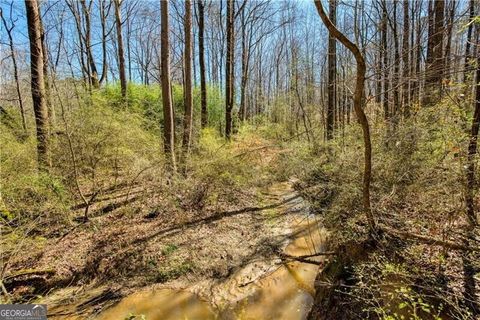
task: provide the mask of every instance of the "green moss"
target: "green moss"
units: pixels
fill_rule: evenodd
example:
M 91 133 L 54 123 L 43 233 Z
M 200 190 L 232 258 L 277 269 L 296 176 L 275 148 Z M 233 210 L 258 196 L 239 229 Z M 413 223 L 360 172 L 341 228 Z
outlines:
M 162 254 L 165 255 L 169 255 L 176 251 L 179 248 L 174 244 L 167 244 L 162 251 Z
M 175 279 L 190 272 L 194 270 L 194 264 L 189 261 L 183 261 L 181 262 L 172 262 L 166 266 L 160 268 L 156 274 L 155 279 L 156 282 L 164 282 Z

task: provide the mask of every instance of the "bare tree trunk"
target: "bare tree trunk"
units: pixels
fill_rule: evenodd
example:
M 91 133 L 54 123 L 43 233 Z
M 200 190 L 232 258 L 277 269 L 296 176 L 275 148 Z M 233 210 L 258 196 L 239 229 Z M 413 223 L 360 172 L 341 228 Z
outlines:
M 409 84 L 410 80 L 409 75 L 410 66 L 409 61 L 410 50 L 409 45 L 409 37 L 410 33 L 409 28 L 410 21 L 409 20 L 409 0 L 403 0 L 403 41 L 402 45 L 403 57 L 403 72 L 402 77 L 404 82 L 402 96 L 403 114 L 405 118 L 410 118 Z
M 193 112 L 192 79 L 192 21 L 191 0 L 185 0 L 185 13 L 184 24 L 185 40 L 184 63 L 185 67 L 184 86 L 185 109 L 184 116 L 184 126 L 183 139 L 182 143 L 185 155 L 188 155 L 190 149 L 192 130 Z
M 27 17 L 28 30 L 30 45 L 31 82 L 31 87 L 33 104 L 35 116 L 37 137 L 37 148 L 38 166 L 41 171 L 46 171 L 50 165 L 49 154 L 48 119 L 48 113 L 45 95 L 45 84 L 43 70 L 43 65 L 42 30 L 39 8 L 37 0 L 26 0 L 25 2 Z
M 467 180 L 466 201 L 466 211 L 469 222 L 469 226 L 467 230 L 467 239 L 463 240 L 467 246 L 470 240 L 475 240 L 475 228 L 478 224 L 475 207 L 475 198 L 477 187 L 477 183 L 475 177 L 475 159 L 477 152 L 478 137 L 480 125 L 480 57 L 477 57 L 476 82 L 474 101 L 474 112 L 470 136 L 470 140 L 467 153 L 467 161 L 466 176 Z M 473 317 L 480 314 L 480 305 L 476 294 L 475 267 L 475 259 L 471 256 L 466 254 L 462 256 L 463 263 L 464 283 L 464 296 L 465 304 L 471 312 Z
M 469 73 L 468 68 L 469 70 L 470 60 L 472 56 L 470 50 L 471 52 L 471 46 L 473 35 L 473 31 L 474 23 L 472 22 L 475 16 L 475 0 L 470 0 L 469 7 L 469 23 L 467 33 L 467 39 L 465 49 L 465 59 L 463 77 L 463 81 L 467 83 Z
M 95 62 L 93 57 L 91 41 L 91 21 L 90 17 L 91 11 L 91 7 L 93 0 L 92 0 L 87 7 L 86 0 L 80 0 L 85 20 L 85 38 L 84 36 L 85 44 L 85 48 L 87 57 L 87 61 L 89 69 L 90 82 L 94 88 L 99 88 L 99 83 L 97 70 Z
M 387 43 L 388 30 L 387 25 L 387 20 L 388 18 L 387 13 L 386 2 L 382 0 L 382 7 L 381 30 L 381 48 L 383 56 L 383 102 L 384 118 L 387 123 L 387 126 L 389 126 L 390 119 L 389 100 L 389 76 L 388 78 L 389 73 L 387 69 L 389 60 L 388 58 Z
M 131 47 L 131 24 L 128 17 L 127 18 L 126 23 L 127 43 L 126 42 L 127 47 L 127 51 L 128 71 L 128 81 L 131 82 L 132 80 L 132 66 Z M 148 71 L 146 74 L 147 83 L 149 82 L 148 79 Z
M 198 0 L 197 3 L 199 19 L 198 21 L 199 29 L 198 37 L 199 47 L 199 53 L 200 75 L 201 99 L 201 127 L 204 128 L 208 125 L 208 118 L 207 99 L 206 76 L 205 58 L 204 33 L 204 20 L 205 16 L 204 11 L 204 0 Z
M 107 78 L 108 65 L 107 60 L 107 37 L 106 22 L 111 5 L 111 1 L 107 7 L 105 7 L 105 4 L 106 0 L 101 0 L 100 5 L 99 3 L 100 11 L 100 15 L 102 34 L 102 74 L 99 80 L 99 83 L 102 84 Z
M 417 103 L 420 103 L 420 77 L 419 79 L 420 71 L 422 50 L 421 39 L 422 30 L 421 25 L 421 9 L 418 0 L 416 0 L 417 12 L 417 26 L 415 31 L 416 35 L 415 48 L 416 46 L 415 63 L 415 71 L 416 77 L 414 87 L 414 95 Z
M 43 70 L 43 74 L 45 85 L 45 100 L 47 105 L 48 119 L 48 134 L 49 136 L 54 124 L 55 114 L 54 107 L 51 101 L 51 94 L 49 76 L 49 71 L 48 69 L 49 65 L 47 48 L 44 27 L 43 29 L 43 24 L 41 14 L 40 5 L 37 1 L 38 11 L 40 13 L 39 17 L 41 30 L 41 39 L 43 58 L 43 62 L 42 66 Z
M 434 104 L 440 96 L 445 63 L 444 64 L 445 59 L 443 55 L 444 25 L 445 0 L 433 1 L 433 9 L 429 13 L 429 24 L 433 18 L 433 25 L 431 31 L 429 26 L 429 40 L 428 38 L 429 47 L 427 53 L 427 63 L 425 73 L 425 93 L 423 101 L 423 104 L 428 106 Z
M 336 108 L 336 100 L 337 96 L 336 75 L 336 59 L 337 61 L 336 52 L 336 38 L 330 31 L 329 35 L 328 46 L 328 79 L 327 102 L 327 125 L 326 123 L 327 131 L 326 136 L 327 140 L 333 139 L 333 133 L 335 125 L 335 118 L 334 116 Z M 336 12 L 337 0 L 329 0 L 329 19 L 335 26 L 336 22 Z
M 164 124 L 164 150 L 167 163 L 171 170 L 176 171 L 175 153 L 174 146 L 174 122 L 171 91 L 170 88 L 170 63 L 169 40 L 169 1 L 163 0 L 161 2 L 161 75 L 162 97 Z
M 444 69 L 444 79 L 451 79 L 451 61 L 452 61 L 451 57 L 451 53 L 452 37 L 454 20 L 455 16 L 456 6 L 457 5 L 456 1 L 450 1 L 449 6 L 448 14 L 446 26 L 446 44 L 445 48 Z
M 400 113 L 399 114 L 400 106 L 399 92 L 400 88 L 399 84 L 400 78 L 400 62 L 399 43 L 397 27 L 397 0 L 393 0 L 393 19 L 391 20 L 392 24 L 392 29 L 394 44 L 394 68 L 392 85 L 393 93 L 393 106 L 392 110 L 393 120 L 394 130 L 398 122 Z
M 476 188 L 475 173 L 475 158 L 477 151 L 478 136 L 480 124 L 480 57 L 477 57 L 476 83 L 475 94 L 475 105 L 470 137 L 467 156 L 467 186 L 466 199 L 467 215 L 472 226 L 476 226 L 477 222 L 475 210 L 474 197 Z
M 371 160 L 372 154 L 372 150 L 370 136 L 370 130 L 368 120 L 362 107 L 364 98 L 365 80 L 366 66 L 364 58 L 357 45 L 353 43 L 341 33 L 329 19 L 324 10 L 322 5 L 321 0 L 315 0 L 315 4 L 319 15 L 331 34 L 353 53 L 357 63 L 356 78 L 356 83 L 353 101 L 354 101 L 354 109 L 358 120 L 363 129 L 364 151 L 364 163 L 363 186 L 363 207 L 369 226 L 371 232 L 376 232 L 376 224 L 372 212 L 370 202 L 370 189 L 372 162 Z
M 11 25 L 9 28 L 3 14 L 3 11 L 0 7 L 0 18 L 1 18 L 9 40 L 9 47 L 13 65 L 13 73 L 15 82 L 19 105 L 22 121 L 22 126 L 24 131 L 26 135 L 28 134 L 27 130 L 25 113 L 24 106 L 23 98 L 21 93 L 19 77 L 18 72 L 18 68 L 15 54 L 12 33 L 13 28 L 14 29 L 15 25 L 13 20 L 11 20 Z M 13 10 L 13 1 L 11 4 L 10 10 Z
M 114 0 L 115 8 L 116 27 L 117 39 L 118 60 L 119 62 L 119 73 L 121 89 L 122 98 L 126 101 L 127 93 L 127 84 L 125 68 L 124 48 L 123 45 L 122 27 L 121 8 L 121 4 L 122 0 Z
M 430 65 L 432 63 L 434 54 L 433 52 L 434 50 L 433 36 L 435 27 L 435 15 L 433 6 L 434 1 L 428 1 L 428 25 L 427 44 L 426 61 L 426 65 Z M 421 7 L 420 10 L 421 12 Z
M 247 39 L 246 28 L 247 28 L 245 20 L 245 11 L 242 11 L 241 15 L 242 29 L 241 37 L 242 42 L 241 44 L 242 48 L 241 65 L 241 82 L 240 91 L 241 89 L 240 98 L 240 102 L 239 115 L 241 120 L 245 120 L 246 110 L 246 96 L 247 76 L 248 70 L 247 43 Z
M 380 31 L 378 42 L 378 46 L 379 50 L 377 51 L 376 60 L 376 64 L 377 68 L 376 73 L 376 83 L 375 102 L 379 105 L 381 105 L 382 99 L 382 83 L 383 61 L 383 56 L 382 39 L 382 35 Z M 378 23 L 378 29 L 381 31 L 381 20 Z
M 226 77 L 226 113 L 225 134 L 227 139 L 230 139 L 232 131 L 232 121 L 233 123 L 232 114 L 233 105 L 234 87 L 233 81 L 234 65 L 234 9 L 234 0 L 227 0 L 227 19 L 226 23 L 227 41 L 226 71 L 225 73 Z

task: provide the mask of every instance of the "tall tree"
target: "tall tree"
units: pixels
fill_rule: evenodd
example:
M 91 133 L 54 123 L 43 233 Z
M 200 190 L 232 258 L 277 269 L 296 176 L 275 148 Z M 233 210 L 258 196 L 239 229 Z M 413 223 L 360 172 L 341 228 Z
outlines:
M 390 24 L 391 24 L 394 43 L 394 47 L 393 80 L 392 88 L 393 92 L 393 107 L 392 109 L 393 123 L 395 126 L 398 121 L 400 105 L 399 94 L 399 86 L 398 84 L 400 80 L 400 58 L 398 33 L 397 22 L 397 6 L 398 0 L 393 0 L 393 19 L 389 19 Z
M 40 18 L 41 34 L 41 38 L 43 57 L 43 66 L 42 64 L 45 87 L 45 97 L 47 106 L 48 116 L 49 121 L 48 125 L 49 135 L 53 128 L 54 124 L 55 115 L 54 106 L 51 100 L 51 95 L 49 75 L 49 63 L 46 39 L 46 35 L 45 31 L 43 27 L 42 17 L 40 13 L 39 20 Z M 40 7 L 40 2 L 37 2 L 38 7 L 38 11 L 41 12 Z
M 420 23 L 421 19 L 421 0 L 415 0 L 416 13 L 416 17 L 415 40 L 415 45 L 412 45 L 412 48 L 415 47 L 415 63 L 412 63 L 413 69 L 416 75 L 413 86 L 414 87 L 412 91 L 416 103 L 420 103 L 420 81 L 419 77 L 420 73 L 421 61 L 423 49 L 422 42 L 422 24 Z M 415 17 L 412 13 L 412 19 Z
M 99 7 L 100 19 L 102 34 L 102 74 L 99 80 L 99 84 L 101 84 L 107 80 L 108 63 L 107 60 L 107 37 L 109 33 L 107 30 L 107 20 L 111 7 L 112 2 L 110 0 L 107 5 L 107 0 L 100 0 Z
M 440 96 L 440 95 L 445 63 L 445 58 L 443 54 L 444 26 L 445 4 L 445 0 L 437 0 L 433 2 L 433 6 L 429 11 L 429 29 L 427 55 L 426 59 L 427 63 L 425 73 L 425 93 L 423 101 L 423 105 L 430 105 L 436 102 Z
M 49 154 L 48 117 L 48 112 L 45 94 L 45 83 L 43 65 L 44 61 L 43 57 L 42 38 L 42 28 L 39 9 L 38 0 L 25 0 L 29 40 L 30 44 L 31 87 L 36 126 L 38 168 L 43 171 L 47 170 L 50 165 Z
M 336 108 L 336 100 L 337 96 L 336 75 L 337 70 L 336 62 L 337 58 L 336 47 L 336 39 L 334 35 L 329 31 L 328 50 L 328 79 L 327 102 L 327 113 L 326 136 L 327 140 L 333 139 L 333 133 L 335 125 L 335 118 L 334 116 Z M 336 14 L 337 0 L 329 0 L 329 18 L 332 24 L 336 25 Z
M 477 225 L 477 221 L 474 204 L 474 198 L 476 186 L 475 175 L 475 157 L 477 153 L 478 137 L 480 125 L 480 57 L 477 57 L 475 96 L 474 97 L 474 113 L 473 117 L 467 156 L 467 189 L 466 198 L 467 216 L 472 227 Z
M 13 74 L 15 82 L 18 99 L 19 106 L 22 120 L 22 126 L 26 135 L 27 131 L 26 121 L 23 98 L 20 87 L 20 83 L 19 78 L 18 69 L 14 47 L 12 32 L 15 27 L 15 22 L 12 18 L 13 4 L 13 0 L 10 5 L 10 26 L 8 26 L 7 22 L 4 16 L 2 8 L 0 8 L 0 17 L 3 23 L 6 32 L 8 37 L 9 42 L 10 58 L 12 59 L 13 69 Z
M 115 19 L 116 23 L 117 43 L 118 54 L 119 70 L 119 74 L 121 89 L 121 93 L 124 100 L 126 99 L 127 95 L 127 82 L 125 68 L 124 48 L 123 43 L 122 29 L 121 6 L 122 0 L 114 0 L 115 8 Z
M 247 24 L 246 13 L 243 9 L 240 16 L 241 24 L 241 46 L 242 50 L 241 53 L 241 70 L 240 101 L 239 116 L 241 120 L 246 120 L 246 102 L 247 80 L 249 56 L 250 52 L 248 52 L 247 48 L 248 44 L 247 33 Z
M 475 201 L 476 190 L 478 189 L 477 182 L 475 176 L 475 158 L 477 153 L 478 141 L 478 137 L 480 125 L 480 56 L 476 60 L 477 65 L 476 70 L 476 83 L 474 93 L 474 113 L 473 117 L 469 143 L 467 153 L 467 163 L 466 170 L 467 186 L 465 201 L 466 199 L 466 211 L 469 224 L 466 233 L 466 237 L 463 241 L 467 246 L 470 240 L 475 240 L 475 229 L 478 225 L 476 214 Z M 464 283 L 464 292 L 463 292 L 465 304 L 470 310 L 473 317 L 480 314 L 480 305 L 477 298 L 476 291 L 476 282 L 475 278 L 476 270 L 474 261 L 475 258 L 467 254 L 462 256 L 463 263 Z
M 381 0 L 382 9 L 382 13 L 380 25 L 381 39 L 381 49 L 383 57 L 383 71 L 382 69 L 383 77 L 383 102 L 384 118 L 387 122 L 387 126 L 389 126 L 390 117 L 389 102 L 389 76 L 388 67 L 389 63 L 388 50 L 388 30 L 387 25 L 388 19 L 387 4 L 385 0 Z
M 456 1 L 450 1 L 449 3 L 448 14 L 446 18 L 446 41 L 445 50 L 444 57 L 445 55 L 444 62 L 444 78 L 448 81 L 451 77 L 451 69 L 450 71 L 451 66 L 452 58 L 451 60 L 452 42 L 453 28 L 454 22 L 457 3 Z
M 234 85 L 233 81 L 234 77 L 234 0 L 227 0 L 227 18 L 226 22 L 227 44 L 226 68 L 225 77 L 226 110 L 225 117 L 226 122 L 225 125 L 225 134 L 227 139 L 230 139 L 232 131 L 232 114 L 234 99 Z
M 73 0 L 66 0 L 66 3 L 75 19 L 75 23 L 79 40 L 80 51 L 80 62 L 82 67 L 82 71 L 84 74 L 89 85 L 95 88 L 99 88 L 99 82 L 97 69 L 92 50 L 91 35 L 91 11 L 94 0 L 90 0 L 87 4 L 86 0 L 81 0 L 77 1 Z M 84 54 L 87 57 L 85 62 Z
M 474 25 L 473 20 L 475 16 L 475 0 L 470 0 L 469 5 L 469 22 L 467 32 L 467 36 L 465 48 L 465 60 L 464 64 L 463 81 L 466 82 L 468 78 L 469 73 L 468 69 L 469 69 L 470 60 L 472 56 L 471 51 L 471 47 L 473 35 L 473 27 Z
M 357 70 L 356 71 L 356 82 L 353 100 L 354 108 L 357 118 L 362 128 L 364 144 L 364 163 L 363 186 L 363 207 L 371 232 L 376 232 L 376 224 L 371 210 L 370 199 L 370 188 L 372 164 L 371 158 L 372 154 L 370 131 L 368 120 L 363 109 L 365 85 L 365 80 L 366 66 L 364 58 L 358 46 L 352 42 L 343 34 L 342 34 L 330 20 L 324 10 L 321 0 L 315 0 L 315 4 L 319 15 L 329 32 L 331 34 L 347 48 L 355 57 Z
M 175 153 L 174 146 L 174 119 L 172 103 L 170 76 L 170 59 L 169 36 L 169 0 L 162 0 L 161 3 L 161 77 L 162 97 L 164 124 L 164 150 L 167 162 L 171 171 L 176 171 Z
M 184 27 L 185 39 L 184 62 L 184 108 L 185 106 L 184 115 L 183 147 L 185 154 L 189 153 L 190 148 L 192 131 L 193 111 L 192 81 L 192 23 L 191 0 L 185 0 L 185 8 Z
M 93 0 L 91 0 L 87 5 L 86 0 L 80 0 L 81 5 L 85 22 L 85 29 L 84 42 L 86 52 L 90 82 L 94 88 L 99 88 L 98 74 L 94 57 L 92 49 L 91 36 L 91 12 Z
M 409 16 L 409 0 L 403 0 L 403 25 L 402 48 L 403 62 L 402 77 L 404 82 L 403 86 L 402 95 L 402 99 L 403 111 L 404 117 L 408 118 L 410 116 L 409 97 L 409 73 L 410 69 L 409 60 L 410 51 L 409 46 L 409 38 L 410 32 L 409 27 L 410 23 Z
M 204 0 L 197 0 L 198 14 L 198 25 L 199 29 L 198 32 L 199 54 L 200 76 L 201 103 L 201 125 L 204 129 L 208 124 L 207 94 L 206 81 L 205 51 L 205 43 L 204 45 L 205 37 L 204 35 L 205 31 L 204 22 L 205 18 L 204 7 L 205 9 Z

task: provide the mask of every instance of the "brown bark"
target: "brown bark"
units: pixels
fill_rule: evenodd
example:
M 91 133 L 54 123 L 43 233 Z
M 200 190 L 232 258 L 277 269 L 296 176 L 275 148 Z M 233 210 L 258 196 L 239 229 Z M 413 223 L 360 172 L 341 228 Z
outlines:
M 241 65 L 241 84 L 240 91 L 241 89 L 240 98 L 240 102 L 239 115 L 241 120 L 246 120 L 246 92 L 247 80 L 249 57 L 249 53 L 247 50 L 247 33 L 246 29 L 247 27 L 245 19 L 245 13 L 243 10 L 241 14 L 242 29 L 241 38 L 242 42 L 241 44 L 242 48 Z
M 51 101 L 49 74 L 48 68 L 49 64 L 48 58 L 48 54 L 45 35 L 45 31 L 43 25 L 40 7 L 40 3 L 37 2 L 38 10 L 40 14 L 39 16 L 41 31 L 41 39 L 43 58 L 43 62 L 42 66 L 43 70 L 43 74 L 45 85 L 45 98 L 47 106 L 48 118 L 49 120 L 48 125 L 49 135 L 53 128 L 55 115 L 54 107 Z
M 442 82 L 445 64 L 445 59 L 443 53 L 444 27 L 444 22 L 445 0 L 433 1 L 433 9 L 429 13 L 429 30 L 427 60 L 425 74 L 425 95 L 423 100 L 423 104 L 428 106 L 434 104 L 440 96 Z M 430 24 L 433 18 L 433 25 Z
M 326 126 L 327 130 L 326 135 L 327 140 L 333 139 L 333 133 L 335 125 L 335 118 L 334 116 L 336 108 L 337 89 L 336 82 L 336 71 L 337 67 L 336 62 L 337 59 L 336 54 L 336 38 L 330 31 L 329 35 L 328 46 L 328 78 L 327 101 L 327 122 Z M 336 25 L 336 8 L 337 4 L 336 0 L 329 0 L 329 18 L 332 24 Z
M 409 72 L 410 68 L 409 59 L 410 54 L 409 41 L 409 33 L 410 35 L 409 26 L 410 23 L 409 18 L 409 0 L 403 0 L 403 40 L 402 44 L 403 58 L 403 70 L 402 77 L 404 82 L 403 87 L 402 97 L 403 113 L 405 118 L 410 118 L 409 83 Z
M 375 102 L 379 105 L 381 105 L 382 99 L 382 83 L 383 61 L 382 37 L 380 33 L 378 33 L 378 35 L 378 44 L 377 44 L 379 49 L 377 52 L 375 59 L 376 59 L 376 68 L 377 66 L 376 75 L 376 83 L 375 98 Z M 381 19 L 378 23 L 378 30 L 382 31 L 381 30 Z
M 94 88 L 99 88 L 99 83 L 97 70 L 92 51 L 91 38 L 91 21 L 90 17 L 92 1 L 87 7 L 86 0 L 80 0 L 80 1 L 85 19 L 85 48 L 87 57 L 87 61 L 89 69 L 90 82 Z
M 186 155 L 189 153 L 190 149 L 192 130 L 193 112 L 192 80 L 192 23 L 191 0 L 185 0 L 185 14 L 184 25 L 185 39 L 184 66 L 185 70 L 184 89 L 184 108 L 185 106 L 184 116 L 183 148 Z
M 414 91 L 415 102 L 418 103 L 420 102 L 420 78 L 419 80 L 421 61 L 422 50 L 421 39 L 422 30 L 421 25 L 421 11 L 420 6 L 418 0 L 416 0 L 417 17 L 417 24 L 415 32 L 416 41 L 415 42 L 416 51 L 415 56 L 415 67 L 414 71 L 416 75 L 415 79 L 414 88 L 413 93 Z
M 355 57 L 357 69 L 356 72 L 356 82 L 353 100 L 355 113 L 363 131 L 364 149 L 364 163 L 363 186 L 363 207 L 371 232 L 376 232 L 376 224 L 372 212 L 370 202 L 370 189 L 372 162 L 371 160 L 372 154 L 372 150 L 370 136 L 370 130 L 368 120 L 363 110 L 363 106 L 365 83 L 366 64 L 363 56 L 357 45 L 352 42 L 341 33 L 329 19 L 324 10 L 322 5 L 321 0 L 315 0 L 315 4 L 319 15 L 323 22 L 327 27 L 330 33 L 348 49 Z
M 226 23 L 227 39 L 227 48 L 225 80 L 226 82 L 225 88 L 226 92 L 226 108 L 225 121 L 226 119 L 225 128 L 225 134 L 227 139 L 231 139 L 232 127 L 232 121 L 233 123 L 232 114 L 233 107 L 234 87 L 233 81 L 234 77 L 234 29 L 234 0 L 227 0 L 227 19 Z
M 435 20 L 435 16 L 433 6 L 433 2 L 435 1 L 428 1 L 428 25 L 427 44 L 426 61 L 426 65 L 430 65 L 432 63 L 434 54 L 433 53 L 433 48 L 434 46 L 433 39 Z
M 472 23 L 473 18 L 474 20 L 475 14 L 475 0 L 470 0 L 469 7 L 469 23 L 467 31 L 467 39 L 465 49 L 465 58 L 464 67 L 463 80 L 465 83 L 468 79 L 469 71 L 468 71 L 470 63 L 470 60 L 472 56 L 471 49 L 472 40 L 474 23 Z
M 387 126 L 390 120 L 389 101 L 389 76 L 388 78 L 389 73 L 387 69 L 389 60 L 388 58 L 387 43 L 387 34 L 388 36 L 387 21 L 388 18 L 387 13 L 386 3 L 384 0 L 382 3 L 382 15 L 380 27 L 381 29 L 381 48 L 383 56 L 383 102 L 384 118 L 387 122 Z
M 204 0 L 197 0 L 198 14 L 198 25 L 199 29 L 198 33 L 199 51 L 199 61 L 200 73 L 201 107 L 201 125 L 204 129 L 208 124 L 207 94 L 206 81 L 205 53 L 204 38 L 204 17 Z
M 169 167 L 172 171 L 176 171 L 176 167 L 174 145 L 174 122 L 171 91 L 170 88 L 170 63 L 169 40 L 169 8 L 168 10 L 169 1 L 163 0 L 161 2 L 161 79 L 164 128 L 164 150 L 167 163 Z
M 452 40 L 454 20 L 455 16 L 456 6 L 457 5 L 456 1 L 450 1 L 446 26 L 446 39 L 445 52 L 444 65 L 445 63 L 444 70 L 445 78 L 450 80 L 451 76 L 451 54 Z
M 105 6 L 105 4 L 106 0 L 101 0 L 99 5 L 100 9 L 100 18 L 102 34 L 102 74 L 99 80 L 99 84 L 102 84 L 107 78 L 108 65 L 107 60 L 107 31 L 106 26 L 107 28 L 106 21 L 111 7 L 111 3 L 110 1 L 108 6 Z
M 117 37 L 118 60 L 119 62 L 119 74 L 121 89 L 121 93 L 124 100 L 126 99 L 127 95 L 127 84 L 125 68 L 125 63 L 122 30 L 121 5 L 122 0 L 114 0 L 115 8 L 116 29 Z
M 38 166 L 40 170 L 46 171 L 50 165 L 49 156 L 48 118 L 48 113 L 45 95 L 45 85 L 43 69 L 42 29 L 39 8 L 37 0 L 26 0 L 25 2 L 27 17 L 28 30 L 30 46 L 31 83 L 31 90 L 36 124 L 37 144 L 37 150 Z
M 466 205 L 467 211 L 467 216 L 472 227 L 472 228 L 477 225 L 477 220 L 476 216 L 474 199 L 476 187 L 477 187 L 475 179 L 475 157 L 477 153 L 478 136 L 480 124 L 480 57 L 477 57 L 476 84 L 474 102 L 475 104 L 471 130 L 467 156 L 467 167 L 466 171 L 467 179 Z
M 392 109 L 393 121 L 394 127 L 398 121 L 400 105 L 399 92 L 400 70 L 400 62 L 399 43 L 397 27 L 397 6 L 398 0 L 393 0 L 393 20 L 391 20 L 392 25 L 392 29 L 394 44 L 394 63 L 393 82 L 392 86 L 393 92 L 393 107 Z

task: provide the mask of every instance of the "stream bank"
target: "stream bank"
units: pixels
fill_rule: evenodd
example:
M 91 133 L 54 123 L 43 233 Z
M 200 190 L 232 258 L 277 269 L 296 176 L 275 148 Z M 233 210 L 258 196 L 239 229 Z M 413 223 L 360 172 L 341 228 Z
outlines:
M 267 319 L 306 319 L 314 301 L 314 282 L 323 258 L 313 257 L 311 261 L 319 264 L 306 263 L 285 259 L 285 256 L 299 256 L 310 255 L 324 251 L 327 234 L 316 217 L 310 214 L 308 205 L 292 187 L 292 182 L 274 184 L 265 194 L 267 201 L 275 204 L 262 207 L 269 209 L 253 210 L 247 214 L 253 219 L 259 220 L 267 229 L 257 228 L 256 238 L 268 236 L 268 243 L 264 243 L 262 250 L 245 248 L 249 255 L 245 256 L 223 275 L 213 273 L 209 276 L 188 279 L 190 272 L 173 280 L 140 288 L 124 289 L 106 286 L 93 288 L 84 288 L 75 294 L 70 294 L 70 303 L 65 303 L 65 295 L 61 301 L 50 296 L 49 312 L 52 319 L 139 319 L 143 316 L 147 319 Z M 222 218 L 225 230 L 235 227 L 237 216 Z M 190 243 L 205 236 L 201 228 L 189 235 Z M 240 258 L 225 255 L 225 260 L 236 260 Z M 236 244 L 241 250 L 247 242 L 242 245 L 241 241 Z M 229 241 L 223 243 L 228 246 Z

